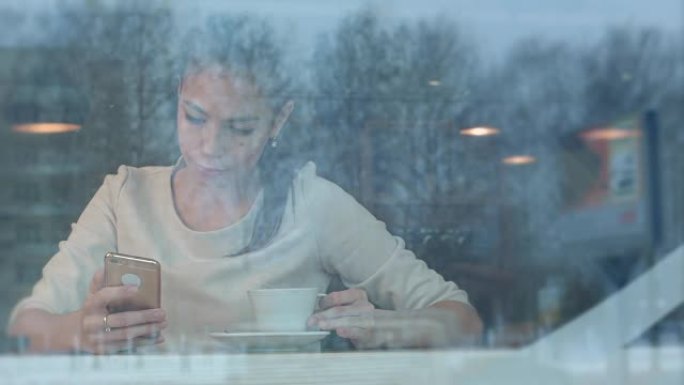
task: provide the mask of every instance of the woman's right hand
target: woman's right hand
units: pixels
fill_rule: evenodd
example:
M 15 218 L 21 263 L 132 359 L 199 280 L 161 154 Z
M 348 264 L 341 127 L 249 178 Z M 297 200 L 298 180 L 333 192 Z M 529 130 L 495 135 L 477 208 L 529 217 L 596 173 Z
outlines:
M 154 309 L 116 313 L 108 313 L 108 305 L 123 302 L 135 295 L 137 288 L 133 286 L 104 287 L 104 272 L 100 270 L 94 274 L 90 284 L 89 293 L 80 311 L 80 327 L 78 341 L 81 350 L 97 354 L 104 354 L 117 352 L 135 346 L 163 343 L 163 338 L 160 331 L 167 326 L 165 312 L 161 309 Z

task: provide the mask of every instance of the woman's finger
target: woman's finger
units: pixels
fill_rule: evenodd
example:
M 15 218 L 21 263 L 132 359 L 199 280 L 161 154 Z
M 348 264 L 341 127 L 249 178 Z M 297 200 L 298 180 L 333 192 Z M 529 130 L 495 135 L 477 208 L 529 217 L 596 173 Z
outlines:
M 326 309 L 341 306 L 349 305 L 360 302 L 368 302 L 368 298 L 366 293 L 364 290 L 356 288 L 353 288 L 345 290 L 331 293 L 322 298 L 319 302 L 321 309 Z
M 96 334 L 93 338 L 93 340 L 108 343 L 119 341 L 124 341 L 133 340 L 140 337 L 149 336 L 157 334 L 167 326 L 166 322 L 161 323 L 147 324 L 115 329 L 111 329 L 110 331 Z
M 151 323 L 158 323 L 166 321 L 166 313 L 161 309 L 152 309 L 148 310 L 136 311 L 108 314 L 105 312 L 93 313 L 83 318 L 82 325 L 82 329 L 84 333 L 94 334 L 105 331 L 108 328 L 112 329 Z
M 345 327 L 336 329 L 336 333 L 341 337 L 353 340 L 367 340 L 372 333 L 369 329 L 354 327 Z
M 148 310 L 132 311 L 108 314 L 107 323 L 110 328 L 119 328 L 151 323 L 159 323 L 166 320 L 166 315 L 163 309 L 150 309 Z
M 391 329 L 387 330 L 375 328 L 370 329 L 353 327 L 345 327 L 336 329 L 336 333 L 341 337 L 351 340 L 355 347 L 363 349 L 368 348 L 399 348 L 405 345 L 405 339 L 400 330 Z
M 335 330 L 341 328 L 357 328 L 370 329 L 374 328 L 375 324 L 374 320 L 372 316 L 368 314 L 361 314 L 354 316 L 349 316 L 319 320 L 317 324 L 318 327 L 323 330 Z
M 130 340 L 123 341 L 107 342 L 102 341 L 96 342 L 94 352 L 96 354 L 109 354 L 133 349 L 135 347 L 146 346 L 158 344 L 164 342 L 164 338 L 160 335 L 156 339 L 152 339 L 143 337 Z
M 105 311 L 97 313 L 92 313 L 88 315 L 83 317 L 81 327 L 82 333 L 87 334 L 94 334 L 104 332 L 108 325 L 108 317 L 105 325 L 105 320 L 106 312 Z
M 314 314 L 311 317 L 312 322 L 338 318 L 343 317 L 355 317 L 363 315 L 368 313 L 372 313 L 374 309 L 373 305 L 367 302 L 362 304 L 345 306 L 339 306 L 328 309 Z
M 91 280 L 89 289 L 89 293 L 93 294 L 97 292 L 99 290 L 103 288 L 104 284 L 104 271 L 103 269 L 99 269 L 99 270 L 95 272 Z
M 108 304 L 117 300 L 121 300 L 133 297 L 138 290 L 138 288 L 134 286 L 117 286 L 113 287 L 105 287 L 99 290 L 88 298 L 87 302 L 91 302 L 87 304 L 96 309 L 106 309 Z

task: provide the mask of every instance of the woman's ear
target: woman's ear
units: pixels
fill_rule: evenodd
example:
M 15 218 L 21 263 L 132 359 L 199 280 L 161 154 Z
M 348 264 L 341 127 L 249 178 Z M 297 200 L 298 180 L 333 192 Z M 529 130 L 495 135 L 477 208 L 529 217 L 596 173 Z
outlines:
M 177 88 L 177 97 L 180 96 L 182 90 L 182 86 L 183 80 L 181 76 L 177 76 L 176 78 Z
M 280 132 L 281 128 L 282 128 L 292 112 L 294 108 L 294 100 L 288 100 L 283 106 L 276 117 L 274 123 L 271 133 L 271 138 L 277 138 Z

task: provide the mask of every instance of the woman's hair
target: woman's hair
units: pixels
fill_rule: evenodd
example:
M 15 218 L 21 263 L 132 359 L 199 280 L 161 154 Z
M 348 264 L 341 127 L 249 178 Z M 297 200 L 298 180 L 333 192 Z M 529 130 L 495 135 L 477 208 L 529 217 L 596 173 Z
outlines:
M 226 70 L 233 77 L 250 81 L 256 88 L 272 110 L 274 119 L 289 97 L 290 82 L 286 75 L 283 62 L 283 54 L 276 43 L 273 32 L 269 25 L 264 21 L 248 17 L 223 17 L 211 17 L 203 27 L 190 30 L 183 41 L 178 71 L 183 78 L 194 71 L 200 70 L 212 65 L 218 65 Z M 297 165 L 286 144 L 275 147 L 266 145 L 258 164 L 263 191 L 263 201 L 261 209 L 258 213 L 250 241 L 244 248 L 229 256 L 234 256 L 257 250 L 264 247 L 274 239 L 282 223 L 288 196 L 292 188 L 295 169 Z M 278 138 L 278 142 L 283 143 L 282 138 Z

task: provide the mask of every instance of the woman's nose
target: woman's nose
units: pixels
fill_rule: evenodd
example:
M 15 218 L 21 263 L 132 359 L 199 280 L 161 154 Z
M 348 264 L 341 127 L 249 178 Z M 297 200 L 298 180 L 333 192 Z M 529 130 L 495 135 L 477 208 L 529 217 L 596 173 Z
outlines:
M 220 128 L 217 124 L 211 123 L 204 126 L 202 132 L 202 152 L 207 155 L 219 155 L 221 148 L 221 132 Z

